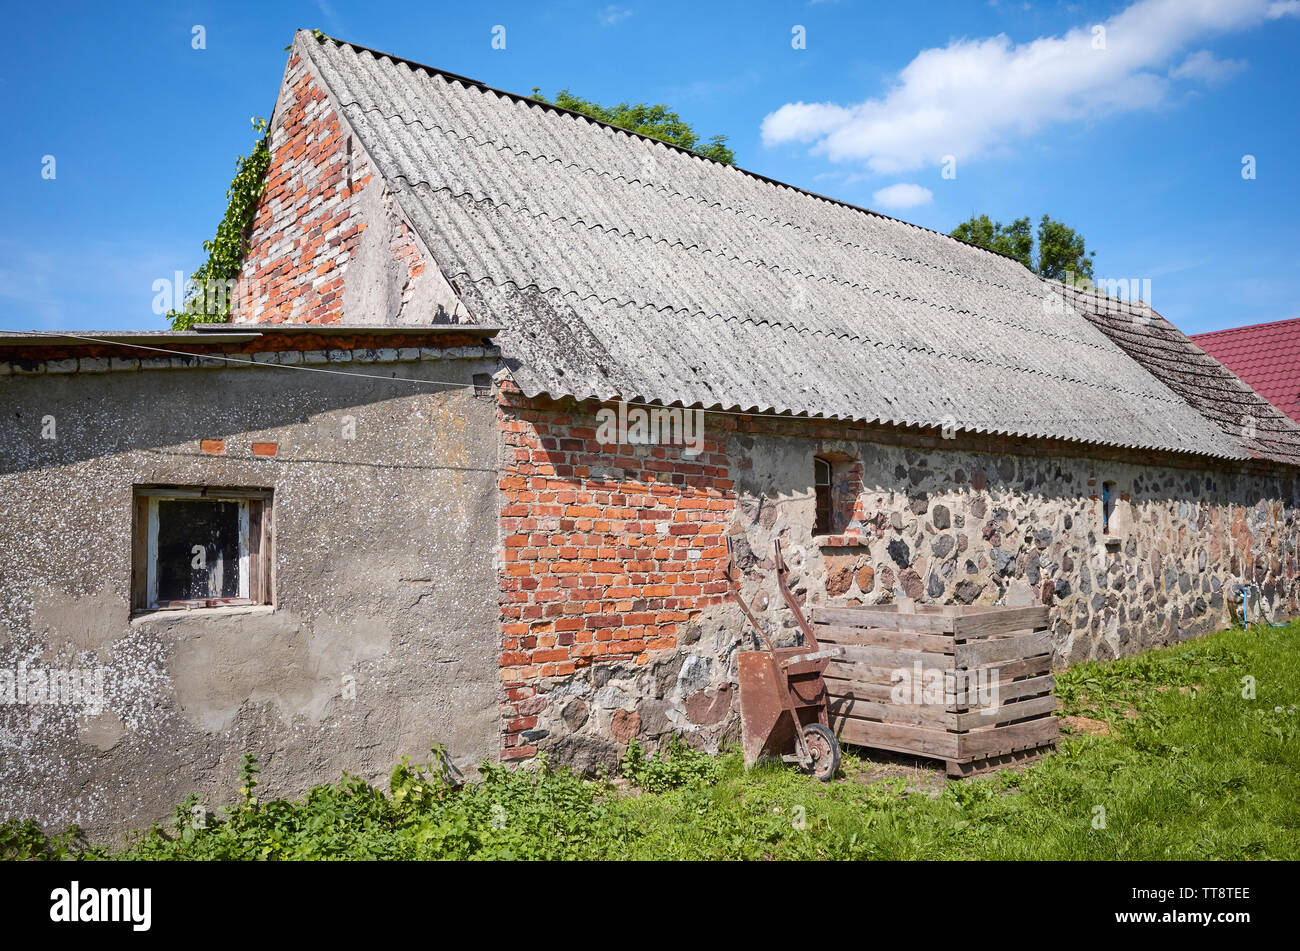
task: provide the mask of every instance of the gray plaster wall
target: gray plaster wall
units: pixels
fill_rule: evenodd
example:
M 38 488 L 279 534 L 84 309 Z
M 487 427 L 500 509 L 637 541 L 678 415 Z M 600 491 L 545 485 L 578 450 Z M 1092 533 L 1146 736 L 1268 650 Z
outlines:
M 103 670 L 105 708 L 94 716 L 84 704 L 0 703 L 0 819 L 32 817 L 50 828 L 76 821 L 100 841 L 164 818 L 192 791 L 213 808 L 233 801 L 242 753 L 258 756 L 264 795 L 296 795 L 347 770 L 381 780 L 403 754 L 423 763 L 434 744 L 444 744 L 462 769 L 497 755 L 497 610 L 493 560 L 497 536 L 495 402 L 473 393 L 472 377 L 496 368 L 487 357 L 355 366 L 355 371 L 393 379 L 293 371 L 285 368 L 177 369 L 108 373 L 9 373 L 0 382 L 0 669 Z M 275 604 L 267 606 L 131 615 L 132 486 L 149 483 L 273 488 Z M 279 443 L 275 458 L 253 456 L 253 441 Z M 225 440 L 225 455 L 204 454 L 201 439 Z

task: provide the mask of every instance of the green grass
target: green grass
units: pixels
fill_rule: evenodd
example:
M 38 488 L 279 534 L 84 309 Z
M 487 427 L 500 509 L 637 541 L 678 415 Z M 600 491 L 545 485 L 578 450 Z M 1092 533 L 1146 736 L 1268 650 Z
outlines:
M 339 784 L 314 788 L 301 801 L 257 801 L 254 772 L 245 772 L 243 800 L 194 829 L 191 800 L 178 807 L 176 823 L 140 834 L 120 849 L 78 849 L 67 834 L 48 841 L 29 824 L 11 822 L 0 828 L 0 856 L 50 858 L 207 859 L 422 858 L 841 859 L 1292 859 L 1300 857 L 1300 757 L 1297 743 L 1300 626 L 1231 631 L 1112 663 L 1080 665 L 1057 677 L 1063 716 L 1086 717 L 1107 735 L 1065 734 L 1057 753 L 1026 769 L 948 784 L 939 792 L 914 791 L 903 779 L 863 782 L 864 762 L 848 754 L 842 780 L 825 786 L 776 763 L 745 772 L 736 751 L 714 758 L 678 746 L 660 758 L 630 750 L 619 781 L 582 782 L 562 770 L 485 767 L 483 781 L 457 790 L 442 784 L 437 768 L 398 765 L 386 792 L 348 775 Z M 1243 698 L 1247 676 L 1255 679 L 1255 699 Z

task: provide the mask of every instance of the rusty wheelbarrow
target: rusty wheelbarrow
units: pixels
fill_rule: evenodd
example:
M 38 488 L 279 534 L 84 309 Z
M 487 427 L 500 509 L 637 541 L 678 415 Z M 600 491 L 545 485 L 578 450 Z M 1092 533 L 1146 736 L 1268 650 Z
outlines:
M 779 648 L 774 645 L 741 595 L 738 572 L 732 553 L 732 541 L 728 535 L 727 542 L 730 561 L 727 574 L 732 594 L 766 649 L 742 651 L 737 656 L 744 765 L 751 766 L 764 754 L 776 756 L 825 782 L 832 780 L 840 765 L 840 745 L 829 723 L 823 674 L 830 657 L 842 653 L 842 648 L 819 649 L 815 635 L 785 581 L 788 572 L 778 539 L 774 546 L 778 585 L 803 634 L 803 646 Z

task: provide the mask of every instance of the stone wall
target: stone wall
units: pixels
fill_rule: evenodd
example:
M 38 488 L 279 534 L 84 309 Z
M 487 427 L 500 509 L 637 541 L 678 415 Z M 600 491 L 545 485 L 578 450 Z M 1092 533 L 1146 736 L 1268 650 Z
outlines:
M 504 568 L 502 579 L 503 757 L 524 758 L 540 750 L 582 769 L 614 763 L 631 737 L 653 746 L 678 731 L 709 749 L 738 734 L 734 655 L 756 641 L 725 594 L 723 531 L 735 541 L 745 594 L 778 643 L 796 643 L 797 629 L 774 584 L 773 541 L 780 538 L 792 569 L 791 586 L 806 606 L 888 602 L 904 596 L 935 604 L 1050 604 L 1056 665 L 1120 656 L 1218 629 L 1229 621 L 1228 588 L 1242 579 L 1258 584 L 1276 617 L 1300 611 L 1296 566 L 1300 505 L 1293 473 L 1248 468 L 1226 473 L 1188 467 L 1193 461 L 1114 451 L 1087 458 L 1077 447 L 990 437 L 944 438 L 834 422 L 707 414 L 704 454 L 690 458 L 677 446 L 602 445 L 595 440 L 597 404 L 525 400 L 508 387 L 502 396 Z M 835 535 L 814 537 L 813 456 L 833 462 L 835 483 Z M 1113 482 L 1116 500 L 1108 535 L 1101 533 L 1101 486 Z

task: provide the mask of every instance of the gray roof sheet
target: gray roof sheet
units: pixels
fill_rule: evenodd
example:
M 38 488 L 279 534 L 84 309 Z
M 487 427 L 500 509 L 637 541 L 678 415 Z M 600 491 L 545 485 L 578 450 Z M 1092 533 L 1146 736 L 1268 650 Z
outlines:
M 526 393 L 645 401 L 956 428 L 1244 458 L 1244 450 L 1016 262 L 933 232 L 809 193 L 601 123 L 362 48 L 298 34 L 309 56 L 410 221 L 476 320 L 504 326 L 497 341 Z
M 1051 281 L 1044 284 L 1070 301 L 1074 308 L 1156 377 L 1242 446 L 1253 457 L 1300 466 L 1300 426 L 1194 342 L 1145 302 L 1119 299 L 1092 289 L 1086 289 Z

